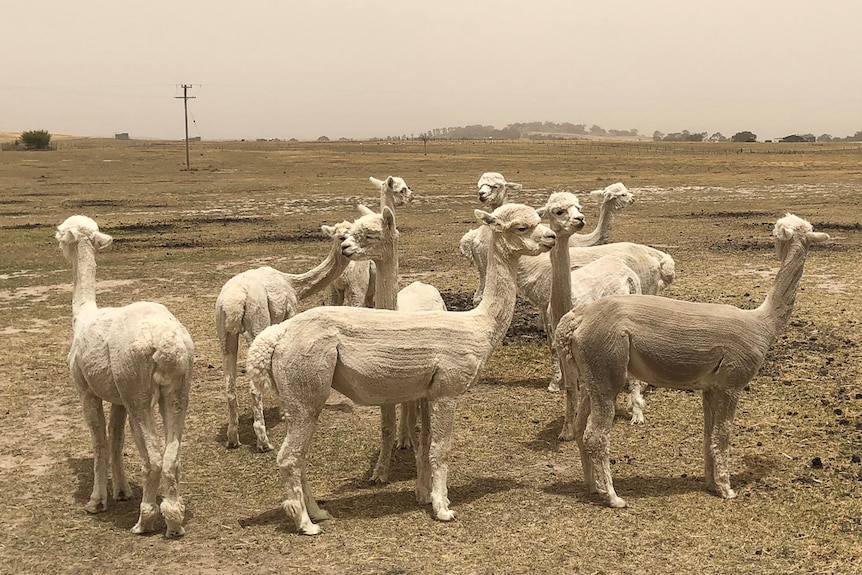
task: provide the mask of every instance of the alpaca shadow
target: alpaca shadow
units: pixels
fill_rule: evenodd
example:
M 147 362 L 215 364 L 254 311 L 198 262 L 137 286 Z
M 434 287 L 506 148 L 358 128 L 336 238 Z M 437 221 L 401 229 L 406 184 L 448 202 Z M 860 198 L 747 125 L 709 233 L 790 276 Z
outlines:
M 93 484 L 93 457 L 88 458 L 69 458 L 65 461 L 78 481 L 73 497 L 80 510 L 95 521 L 110 523 L 119 530 L 129 531 L 138 521 L 142 496 L 142 487 L 132 482 L 129 476 L 132 493 L 130 499 L 123 501 L 117 501 L 111 496 L 112 490 L 112 481 L 109 477 L 108 486 L 108 502 L 106 511 L 94 514 L 90 514 L 84 511 L 84 506 L 89 500 Z M 144 534 L 144 536 L 159 536 L 164 534 L 167 526 L 161 516 L 154 531 Z M 194 516 L 187 507 L 185 514 L 184 525 Z
M 372 519 L 414 512 L 419 507 L 423 507 L 431 516 L 431 505 L 418 505 L 412 483 L 410 487 L 395 491 L 389 490 L 373 492 L 369 490 L 327 500 L 318 500 L 318 504 L 333 515 L 334 519 L 359 517 Z M 449 497 L 455 506 L 466 505 L 487 495 L 512 490 L 523 486 L 516 481 L 491 477 L 480 477 L 465 485 L 449 488 Z M 241 519 L 238 522 L 241 527 L 263 526 L 275 524 L 286 533 L 295 533 L 295 527 L 280 506 L 265 511 L 255 516 Z
M 563 444 L 571 442 L 561 442 L 558 438 L 563 426 L 564 420 L 564 415 L 553 420 L 546 422 L 545 426 L 538 432 L 534 439 L 523 443 L 530 450 L 536 452 L 558 452 Z
M 621 478 L 614 477 L 613 482 L 614 488 L 618 495 L 630 501 L 684 494 L 695 492 L 701 492 L 718 496 L 707 488 L 703 475 L 684 475 L 682 476 L 637 476 Z M 771 472 L 777 465 L 775 459 L 762 456 L 744 456 L 743 460 L 744 468 L 735 470 L 731 477 L 731 485 L 738 494 Z M 570 496 L 574 495 L 578 499 L 595 505 L 606 506 L 605 501 L 600 495 L 588 493 L 583 480 L 560 482 L 543 489 L 547 494 Z
M 503 380 L 492 378 L 492 379 L 483 379 L 480 383 L 492 386 L 498 386 L 518 388 L 525 388 L 539 390 L 545 390 L 547 387 L 547 381 L 542 379 L 535 379 Z
M 243 448 L 256 452 L 258 452 L 257 446 L 257 438 L 254 432 L 253 423 L 253 416 L 251 410 L 240 415 L 238 422 L 238 435 Z M 266 424 L 267 433 L 270 437 L 270 441 L 273 441 L 272 434 L 272 430 L 278 428 L 282 423 L 281 414 L 278 407 L 273 406 L 264 410 L 264 417 Z M 215 439 L 224 446 L 227 442 L 227 423 L 223 423 L 220 427 Z

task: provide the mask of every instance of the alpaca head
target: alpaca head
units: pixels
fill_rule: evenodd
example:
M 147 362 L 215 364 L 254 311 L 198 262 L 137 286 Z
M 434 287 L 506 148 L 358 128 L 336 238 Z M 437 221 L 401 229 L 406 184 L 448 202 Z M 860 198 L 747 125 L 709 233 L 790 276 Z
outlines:
M 585 220 L 584 216 L 581 212 L 581 205 L 578 199 L 572 192 L 555 192 L 551 194 L 545 206 L 541 207 L 537 211 L 540 217 L 547 218 L 551 229 L 557 234 L 570 235 L 583 228 L 585 224 Z
M 496 240 L 508 254 L 533 256 L 551 250 L 556 242 L 556 235 L 551 229 L 542 223 L 538 213 L 531 207 L 521 204 L 506 204 L 489 213 L 478 209 L 474 211 L 476 218 L 491 228 Z
M 359 204 L 358 208 L 363 215 L 352 223 L 346 238 L 341 243 L 341 250 L 343 255 L 351 260 L 379 259 L 389 256 L 399 235 L 395 225 L 394 213 L 386 206 L 381 214 Z
M 595 190 L 590 192 L 590 196 L 595 196 L 600 198 L 600 204 L 604 207 L 606 204 L 611 210 L 616 211 L 620 210 L 634 203 L 635 199 L 631 193 L 621 182 L 617 182 L 608 186 L 601 190 Z
M 341 244 L 348 238 L 352 222 L 347 221 L 343 221 L 331 226 L 322 224 L 321 229 L 324 234 L 332 239 L 336 247 L 340 248 Z
M 112 237 L 99 231 L 98 225 L 95 221 L 88 217 L 80 215 L 74 215 L 66 219 L 57 229 L 55 234 L 55 238 L 59 243 L 61 251 L 67 259 L 73 258 L 79 242 L 89 242 L 95 250 L 100 250 L 110 245 L 112 241 Z
M 378 188 L 381 192 L 391 196 L 395 206 L 400 206 L 409 203 L 413 200 L 413 193 L 406 183 L 401 177 L 393 176 L 388 176 L 384 181 L 373 177 L 369 177 L 370 182 Z
M 477 184 L 478 188 L 478 197 L 480 202 L 486 203 L 493 208 L 499 207 L 507 202 L 507 196 L 508 190 L 518 190 L 522 188 L 521 184 L 506 181 L 502 174 L 494 172 L 485 172 L 480 178 Z
M 776 252 L 779 259 L 783 261 L 789 250 L 792 245 L 797 245 L 804 250 L 812 243 L 819 243 L 827 241 L 829 238 L 828 234 L 820 232 L 814 232 L 813 227 L 808 221 L 789 213 L 777 221 L 773 230 L 773 237 L 775 238 Z

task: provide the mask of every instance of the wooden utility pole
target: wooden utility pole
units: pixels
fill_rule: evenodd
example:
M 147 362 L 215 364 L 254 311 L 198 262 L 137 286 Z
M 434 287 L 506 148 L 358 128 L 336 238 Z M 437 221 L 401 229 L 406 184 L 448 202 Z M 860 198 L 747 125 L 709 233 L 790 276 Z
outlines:
M 189 146 L 188 123 L 188 107 L 187 103 L 188 99 L 194 99 L 194 96 L 188 96 L 188 89 L 192 87 L 191 85 L 183 84 L 182 86 L 183 92 L 183 96 L 178 96 L 175 98 L 182 98 L 184 102 L 185 135 L 186 170 L 190 172 Z

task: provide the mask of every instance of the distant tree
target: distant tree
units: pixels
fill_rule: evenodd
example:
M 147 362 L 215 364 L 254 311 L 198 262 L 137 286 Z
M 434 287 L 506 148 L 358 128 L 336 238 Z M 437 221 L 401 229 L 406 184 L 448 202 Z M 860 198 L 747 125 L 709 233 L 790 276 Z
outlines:
M 316 140 L 319 142 L 329 142 L 330 140 L 327 136 L 323 135 Z
M 816 141 L 821 142 L 829 142 L 833 141 L 833 137 L 830 134 L 826 133 L 818 137 L 817 137 Z
M 431 133 L 429 132 L 422 132 L 424 133 L 420 133 L 419 137 L 423 142 L 423 155 L 427 155 L 427 143 L 430 138 L 431 140 Z
M 757 135 L 749 131 L 742 131 L 738 132 L 731 137 L 731 142 L 757 142 Z
M 729 139 L 719 132 L 714 132 L 708 139 L 708 141 L 713 142 L 725 142 Z
M 653 141 L 661 141 L 663 140 L 665 135 L 662 131 L 655 130 L 652 137 Z
M 589 131 L 591 135 L 596 136 L 602 136 L 606 135 L 606 131 L 601 127 L 595 124 L 591 126 Z
M 51 138 L 51 134 L 44 130 L 32 130 L 28 131 L 22 132 L 20 139 L 24 144 L 27 149 L 36 149 L 36 150 L 49 148 Z

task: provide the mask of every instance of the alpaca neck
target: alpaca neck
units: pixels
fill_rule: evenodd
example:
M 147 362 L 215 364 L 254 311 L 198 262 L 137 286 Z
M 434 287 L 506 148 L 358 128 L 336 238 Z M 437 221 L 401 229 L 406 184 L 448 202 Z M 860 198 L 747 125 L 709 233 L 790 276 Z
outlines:
M 395 211 L 395 204 L 394 195 L 391 193 L 387 193 L 385 186 L 381 192 L 380 199 L 380 210 L 382 214 L 384 208 L 387 207 L 391 210 L 394 215 Z
M 589 234 L 575 234 L 571 236 L 570 241 L 575 242 L 575 245 L 584 246 L 600 245 L 608 242 L 615 214 L 615 210 L 611 209 L 609 205 L 613 202 L 607 201 L 602 203 L 600 210 L 596 227 Z
M 75 252 L 75 256 L 72 260 L 72 270 L 73 292 L 72 305 L 73 319 L 88 308 L 96 309 L 96 281 L 95 276 L 96 268 L 95 249 L 89 241 L 79 241 Z
M 787 253 L 783 259 L 773 285 L 766 297 L 765 301 L 756 310 L 772 329 L 774 338 L 786 325 L 792 312 L 799 282 L 802 275 L 807 250 L 801 245 L 795 244 L 790 246 Z
M 398 258 L 397 239 L 393 238 L 391 243 L 383 257 L 374 260 L 376 269 L 375 280 L 375 308 L 380 309 L 396 310 L 397 302 L 398 271 L 399 265 Z
M 486 327 L 489 334 L 489 342 L 492 349 L 496 348 L 505 336 L 513 317 L 516 299 L 516 284 L 518 268 L 518 256 L 507 253 L 502 248 L 496 238 L 496 234 L 492 234 L 491 244 L 489 248 L 485 288 L 481 302 L 475 309 L 476 313 L 487 320 Z
M 347 266 L 348 260 L 341 255 L 340 243 L 335 242 L 327 257 L 316 267 L 302 274 L 288 274 L 298 299 L 302 300 L 319 292 L 340 276 Z
M 561 318 L 572 308 L 570 258 L 569 253 L 568 238 L 561 231 L 557 231 L 557 242 L 549 253 L 551 266 L 550 311 L 549 315 L 550 323 L 549 329 L 554 329 Z

